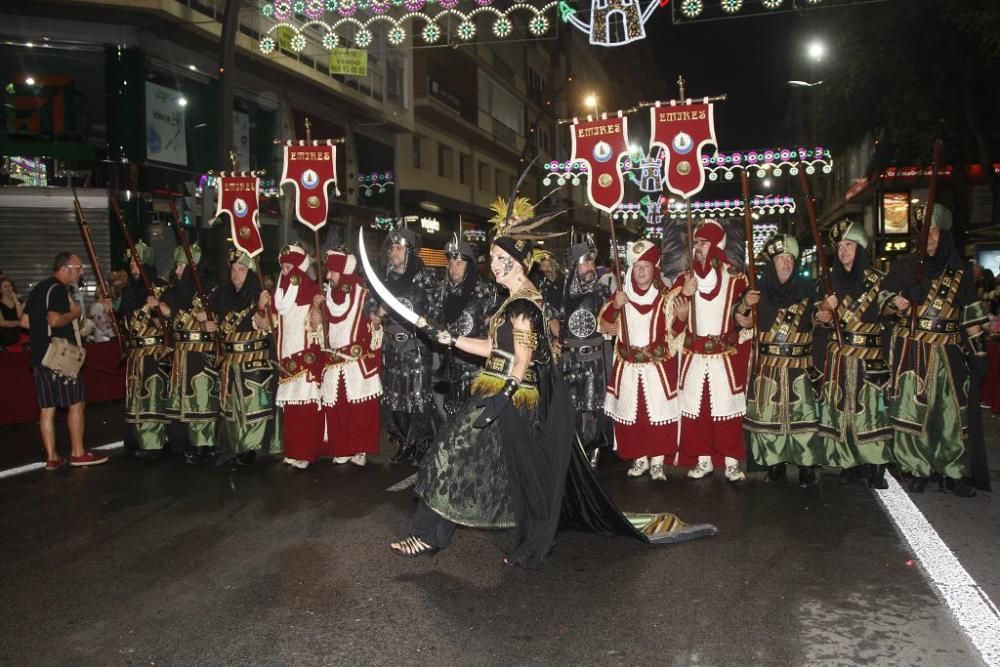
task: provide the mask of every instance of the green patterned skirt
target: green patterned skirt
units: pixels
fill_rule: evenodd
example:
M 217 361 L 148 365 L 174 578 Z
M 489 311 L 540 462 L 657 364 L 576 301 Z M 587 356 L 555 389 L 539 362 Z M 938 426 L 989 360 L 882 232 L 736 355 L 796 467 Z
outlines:
M 750 434 L 752 452 L 755 460 L 760 465 L 769 466 L 785 463 L 792 463 L 799 466 L 813 466 L 826 464 L 822 445 L 817 436 L 818 413 L 816 398 L 807 369 L 795 368 L 762 367 L 752 381 L 748 391 L 745 428 Z

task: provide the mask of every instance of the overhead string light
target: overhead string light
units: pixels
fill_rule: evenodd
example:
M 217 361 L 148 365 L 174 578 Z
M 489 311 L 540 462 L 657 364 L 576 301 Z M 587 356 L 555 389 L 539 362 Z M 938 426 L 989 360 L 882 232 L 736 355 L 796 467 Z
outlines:
M 264 55 L 273 53 L 280 45 L 294 52 L 301 52 L 308 46 L 307 28 L 317 28 L 323 33 L 318 42 L 326 51 L 338 48 L 344 38 L 348 38 L 359 48 L 366 49 L 374 42 L 373 27 L 379 23 L 387 26 L 386 39 L 392 46 L 401 46 L 407 38 L 406 22 L 411 20 L 425 24 L 420 29 L 414 28 L 414 34 L 426 44 L 437 44 L 446 34 L 441 22 L 454 25 L 453 38 L 461 42 L 473 41 L 479 33 L 478 18 L 492 18 L 490 29 L 493 36 L 499 39 L 509 38 L 515 34 L 514 15 L 527 14 L 526 29 L 532 36 L 541 37 L 551 29 L 551 21 L 546 15 L 558 6 L 557 0 L 538 7 L 519 1 L 502 10 L 492 5 L 493 0 L 473 0 L 474 8 L 464 11 L 457 9 L 460 0 L 323 0 L 324 13 L 340 16 L 331 23 L 320 19 L 319 4 L 306 6 L 284 0 L 262 5 L 261 14 L 277 21 L 261 37 L 257 47 Z M 311 19 L 300 24 L 293 21 L 295 15 L 304 15 Z M 341 35 L 342 29 L 354 30 L 354 36 Z M 389 12 L 400 7 L 405 13 L 396 15 Z M 432 7 L 438 10 L 433 14 L 422 11 Z
M 854 3 L 858 0 L 679 0 L 673 4 L 673 17 L 675 21 L 705 20 L 741 14 L 746 15 L 758 15 L 771 13 L 779 10 L 788 11 L 796 11 L 821 8 L 823 6 L 833 7 L 842 4 Z

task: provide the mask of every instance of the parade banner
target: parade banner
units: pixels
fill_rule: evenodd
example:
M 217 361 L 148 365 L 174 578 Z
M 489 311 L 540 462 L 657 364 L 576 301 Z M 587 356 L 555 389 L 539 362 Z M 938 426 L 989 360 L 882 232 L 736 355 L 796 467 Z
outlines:
M 312 230 L 317 231 L 326 224 L 329 206 L 328 186 L 336 181 L 336 148 L 330 140 L 322 141 L 287 143 L 284 148 L 284 162 L 281 185 L 288 183 L 293 184 L 295 195 L 295 211 L 297 219 Z
M 714 105 L 708 102 L 690 103 L 672 101 L 665 105 L 658 102 L 650 108 L 651 118 L 651 130 L 650 153 L 658 146 L 662 148 L 665 154 L 663 171 L 666 187 L 669 191 L 684 198 L 688 198 L 701 190 L 705 182 L 705 171 L 701 159 L 701 151 L 706 144 L 717 145 L 714 123 Z
M 228 176 L 224 173 L 219 176 L 217 185 L 218 201 L 216 216 L 227 214 L 231 222 L 231 235 L 234 246 L 252 258 L 263 252 L 263 244 L 259 229 L 259 189 L 260 179 L 255 176 L 235 173 Z
M 628 153 L 627 121 L 625 117 L 619 116 L 611 118 L 592 120 L 580 123 L 574 122 L 572 129 L 572 161 L 585 162 L 589 167 L 588 187 L 587 192 L 590 203 L 598 209 L 611 213 L 622 201 L 624 197 L 623 173 L 620 159 L 622 155 Z

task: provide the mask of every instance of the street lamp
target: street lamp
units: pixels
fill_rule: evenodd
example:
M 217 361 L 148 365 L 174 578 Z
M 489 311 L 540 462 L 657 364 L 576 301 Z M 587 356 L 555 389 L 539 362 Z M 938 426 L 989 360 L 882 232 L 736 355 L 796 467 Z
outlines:
M 822 80 L 814 82 L 809 82 L 798 80 L 791 80 L 786 82 L 792 87 L 805 88 L 809 88 L 821 85 L 823 82 Z
M 598 113 L 597 109 L 598 99 L 595 93 L 591 92 L 585 99 L 584 102 L 586 106 L 592 108 L 595 115 Z
M 807 54 L 810 59 L 815 62 L 819 62 L 823 60 L 826 54 L 826 47 L 824 43 L 818 39 L 815 39 L 807 45 Z

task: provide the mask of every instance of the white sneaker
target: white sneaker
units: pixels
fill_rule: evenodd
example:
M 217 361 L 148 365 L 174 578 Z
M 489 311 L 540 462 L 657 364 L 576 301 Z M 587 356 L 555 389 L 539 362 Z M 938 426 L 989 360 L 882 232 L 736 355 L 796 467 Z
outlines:
M 350 462 L 353 458 L 349 456 L 345 456 L 343 457 L 333 457 L 333 464 L 344 464 Z
M 353 456 L 349 459 L 351 463 L 357 466 L 364 467 L 366 464 L 366 453 L 360 453 Z
M 627 472 L 627 476 L 633 478 L 642 476 L 649 468 L 649 463 L 648 458 L 644 456 L 633 461 L 631 466 Z
M 305 469 L 309 467 L 309 462 L 307 461 L 289 458 L 284 458 L 284 462 L 290 466 L 299 469 Z
M 709 475 L 714 471 L 714 467 L 712 463 L 711 457 L 705 456 L 699 456 L 697 465 L 687 473 L 687 477 L 691 479 L 700 479 Z
M 652 464 L 650 468 L 650 475 L 651 479 L 658 481 L 666 481 L 667 477 L 664 471 L 664 468 L 662 464 Z
M 725 460 L 726 465 L 725 470 L 725 478 L 731 482 L 743 481 L 747 478 L 740 468 L 738 460 L 730 457 L 726 457 Z

